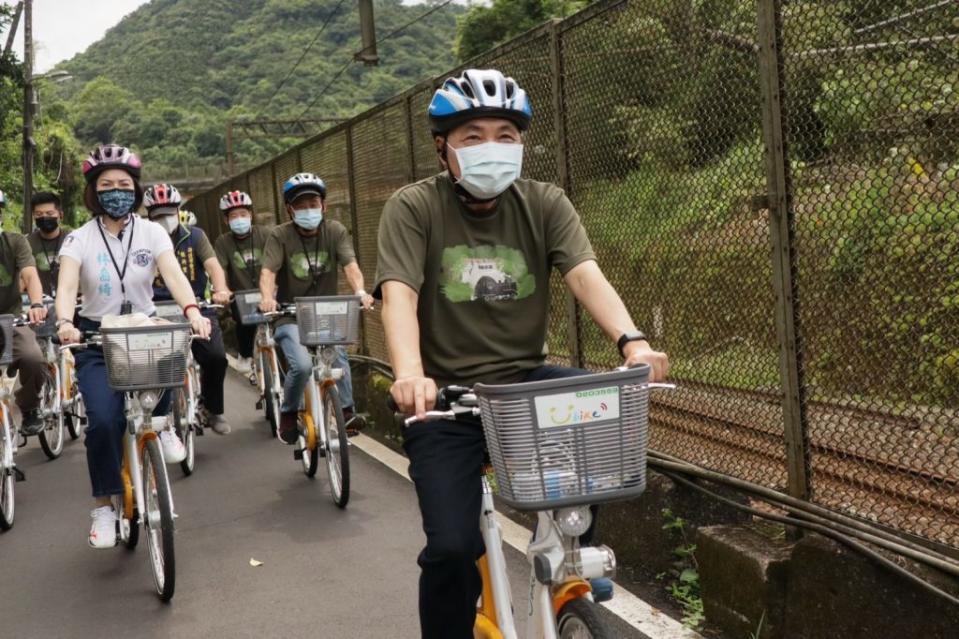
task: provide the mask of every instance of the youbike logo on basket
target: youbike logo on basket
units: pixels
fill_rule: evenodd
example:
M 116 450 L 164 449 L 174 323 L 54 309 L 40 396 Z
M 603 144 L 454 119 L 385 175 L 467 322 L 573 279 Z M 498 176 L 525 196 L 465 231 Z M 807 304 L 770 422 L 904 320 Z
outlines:
M 315 313 L 318 315 L 347 315 L 349 306 L 348 302 L 317 302 L 315 305 Z
M 575 392 L 544 396 L 534 398 L 538 424 L 539 428 L 550 428 L 617 419 L 620 415 L 620 406 L 619 387 L 614 386 Z

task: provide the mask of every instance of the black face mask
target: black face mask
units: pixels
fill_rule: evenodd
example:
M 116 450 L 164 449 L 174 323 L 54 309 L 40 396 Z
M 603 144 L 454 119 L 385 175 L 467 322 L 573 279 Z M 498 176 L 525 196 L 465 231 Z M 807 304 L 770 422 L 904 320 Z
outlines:
M 35 219 L 36 226 L 42 231 L 48 233 L 55 231 L 59 225 L 59 219 L 54 217 L 43 217 Z

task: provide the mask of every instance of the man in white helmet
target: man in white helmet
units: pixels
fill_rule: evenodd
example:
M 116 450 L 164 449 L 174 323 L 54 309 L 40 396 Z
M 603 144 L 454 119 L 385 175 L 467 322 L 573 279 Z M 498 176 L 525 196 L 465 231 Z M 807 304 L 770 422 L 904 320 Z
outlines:
M 386 204 L 380 223 L 375 297 L 383 298 L 383 322 L 396 380 L 390 392 L 402 412 L 421 416 L 436 403 L 437 386 L 524 382 L 585 374 L 584 370 L 545 365 L 550 271 L 558 269 L 567 286 L 616 347 L 627 365 L 650 364 L 652 381 L 664 379 L 669 364 L 665 354 L 652 349 L 601 270 L 576 210 L 562 190 L 551 184 L 522 179 L 523 135 L 533 116 L 526 92 L 499 71 L 472 69 L 446 81 L 435 93 L 429 108 L 429 119 L 443 173 L 398 190 Z M 482 430 L 447 420 L 413 424 L 403 435 L 428 541 L 420 556 L 420 616 L 423 637 L 471 638 L 481 581 L 475 562 L 484 549 L 480 532 L 481 474 L 485 444 Z

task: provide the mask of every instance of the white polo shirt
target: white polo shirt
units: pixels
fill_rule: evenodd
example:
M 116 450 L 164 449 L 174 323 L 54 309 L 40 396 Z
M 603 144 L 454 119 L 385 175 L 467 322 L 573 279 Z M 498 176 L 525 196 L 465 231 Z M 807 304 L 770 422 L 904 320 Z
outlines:
M 126 299 L 130 301 L 133 311 L 150 315 L 154 312 L 153 285 L 157 269 L 157 258 L 165 252 L 173 250 L 172 240 L 161 225 L 134 215 L 118 237 L 112 234 L 95 218 L 69 234 L 65 239 L 59 254 L 77 261 L 80 265 L 80 279 L 79 290 L 83 299 L 82 317 L 99 322 L 106 315 L 119 314 L 124 297 L 117 269 L 123 271 L 125 259 L 127 265 L 123 280 Z

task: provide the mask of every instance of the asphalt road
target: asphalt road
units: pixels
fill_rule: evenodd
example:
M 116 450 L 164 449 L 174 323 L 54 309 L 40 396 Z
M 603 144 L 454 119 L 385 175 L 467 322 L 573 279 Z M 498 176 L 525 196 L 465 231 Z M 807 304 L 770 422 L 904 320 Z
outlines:
M 18 484 L 15 528 L 0 535 L 0 637 L 223 637 L 418 638 L 416 557 L 424 539 L 411 483 L 353 447 L 351 457 L 353 491 L 347 510 L 338 510 L 329 499 L 324 466 L 313 481 L 304 476 L 289 447 L 270 439 L 268 426 L 254 406 L 254 391 L 233 372 L 227 378 L 227 416 L 235 431 L 225 438 L 209 432 L 197 441 L 197 468 L 193 477 L 184 477 L 178 466 L 169 466 L 177 514 L 176 550 L 177 582 L 174 601 L 164 605 L 154 594 L 145 540 L 132 552 L 121 547 L 97 551 L 86 546 L 92 505 L 83 441 L 67 442 L 62 458 L 49 462 L 33 438 L 17 460 L 28 480 Z M 515 602 L 523 602 L 527 564 L 519 553 L 507 547 Z M 605 611 L 617 637 L 640 638 L 644 636 Z M 251 558 L 263 563 L 252 568 Z

